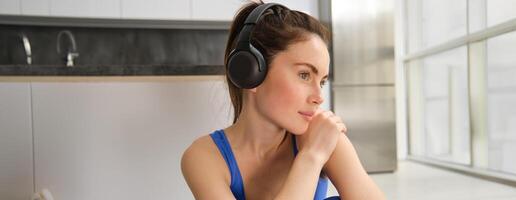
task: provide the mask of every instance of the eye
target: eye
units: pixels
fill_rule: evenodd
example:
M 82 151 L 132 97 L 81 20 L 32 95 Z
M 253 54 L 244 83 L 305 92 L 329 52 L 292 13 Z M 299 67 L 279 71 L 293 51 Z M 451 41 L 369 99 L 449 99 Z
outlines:
M 302 79 L 307 80 L 308 80 L 309 76 L 310 78 L 310 73 L 306 72 L 300 72 L 299 75 Z
M 325 84 L 326 86 L 326 80 L 322 80 L 324 81 L 321 81 L 321 89 Z

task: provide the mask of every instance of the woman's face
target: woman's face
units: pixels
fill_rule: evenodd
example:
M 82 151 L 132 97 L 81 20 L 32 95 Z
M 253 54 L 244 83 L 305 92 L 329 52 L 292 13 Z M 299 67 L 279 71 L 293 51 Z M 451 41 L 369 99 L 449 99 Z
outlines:
M 296 134 L 303 134 L 308 127 L 309 122 L 312 118 L 303 114 L 313 114 L 324 100 L 322 96 L 321 89 L 327 78 L 330 59 L 327 47 L 321 38 L 315 35 L 311 34 L 308 40 L 300 41 L 292 44 L 284 51 L 277 54 L 271 62 L 268 73 L 263 83 L 255 89 L 255 93 L 258 112 L 279 126 L 286 129 L 290 132 Z

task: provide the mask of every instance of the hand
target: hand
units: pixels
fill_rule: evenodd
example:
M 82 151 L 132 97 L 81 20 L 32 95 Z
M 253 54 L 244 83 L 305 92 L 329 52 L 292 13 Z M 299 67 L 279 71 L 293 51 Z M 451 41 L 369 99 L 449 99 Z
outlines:
M 339 134 L 346 133 L 347 129 L 345 125 L 342 121 L 340 117 L 335 115 L 332 111 L 323 111 L 322 109 L 318 109 L 314 114 L 305 133 L 299 136 L 297 136 L 299 145 L 300 152 L 306 153 L 315 156 L 316 160 L 320 164 L 324 165 L 329 158 L 333 152 L 335 148 L 339 138 Z

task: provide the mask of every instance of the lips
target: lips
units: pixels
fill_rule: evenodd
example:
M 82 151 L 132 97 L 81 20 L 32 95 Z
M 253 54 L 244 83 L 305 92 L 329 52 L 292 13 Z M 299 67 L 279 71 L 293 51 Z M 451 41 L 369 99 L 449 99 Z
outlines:
M 310 117 L 312 117 L 314 114 L 314 112 L 308 111 L 307 112 L 299 111 L 299 114 L 304 115 Z
M 304 118 L 309 121 L 311 120 L 313 115 L 314 115 L 314 112 L 308 111 L 299 111 L 298 113 Z

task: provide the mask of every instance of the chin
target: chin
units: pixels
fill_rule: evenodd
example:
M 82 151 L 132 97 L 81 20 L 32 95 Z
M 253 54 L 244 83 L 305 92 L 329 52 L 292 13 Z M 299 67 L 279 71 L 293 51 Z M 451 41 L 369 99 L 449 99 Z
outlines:
M 305 133 L 310 123 L 303 118 L 301 116 L 300 118 L 298 113 L 295 114 L 299 116 L 289 117 L 278 119 L 278 125 L 282 127 L 287 131 L 295 135 L 301 135 Z
M 308 123 L 306 123 L 304 124 L 291 126 L 291 128 L 286 128 L 288 132 L 289 132 L 295 135 L 301 135 L 305 133 L 308 127 Z

